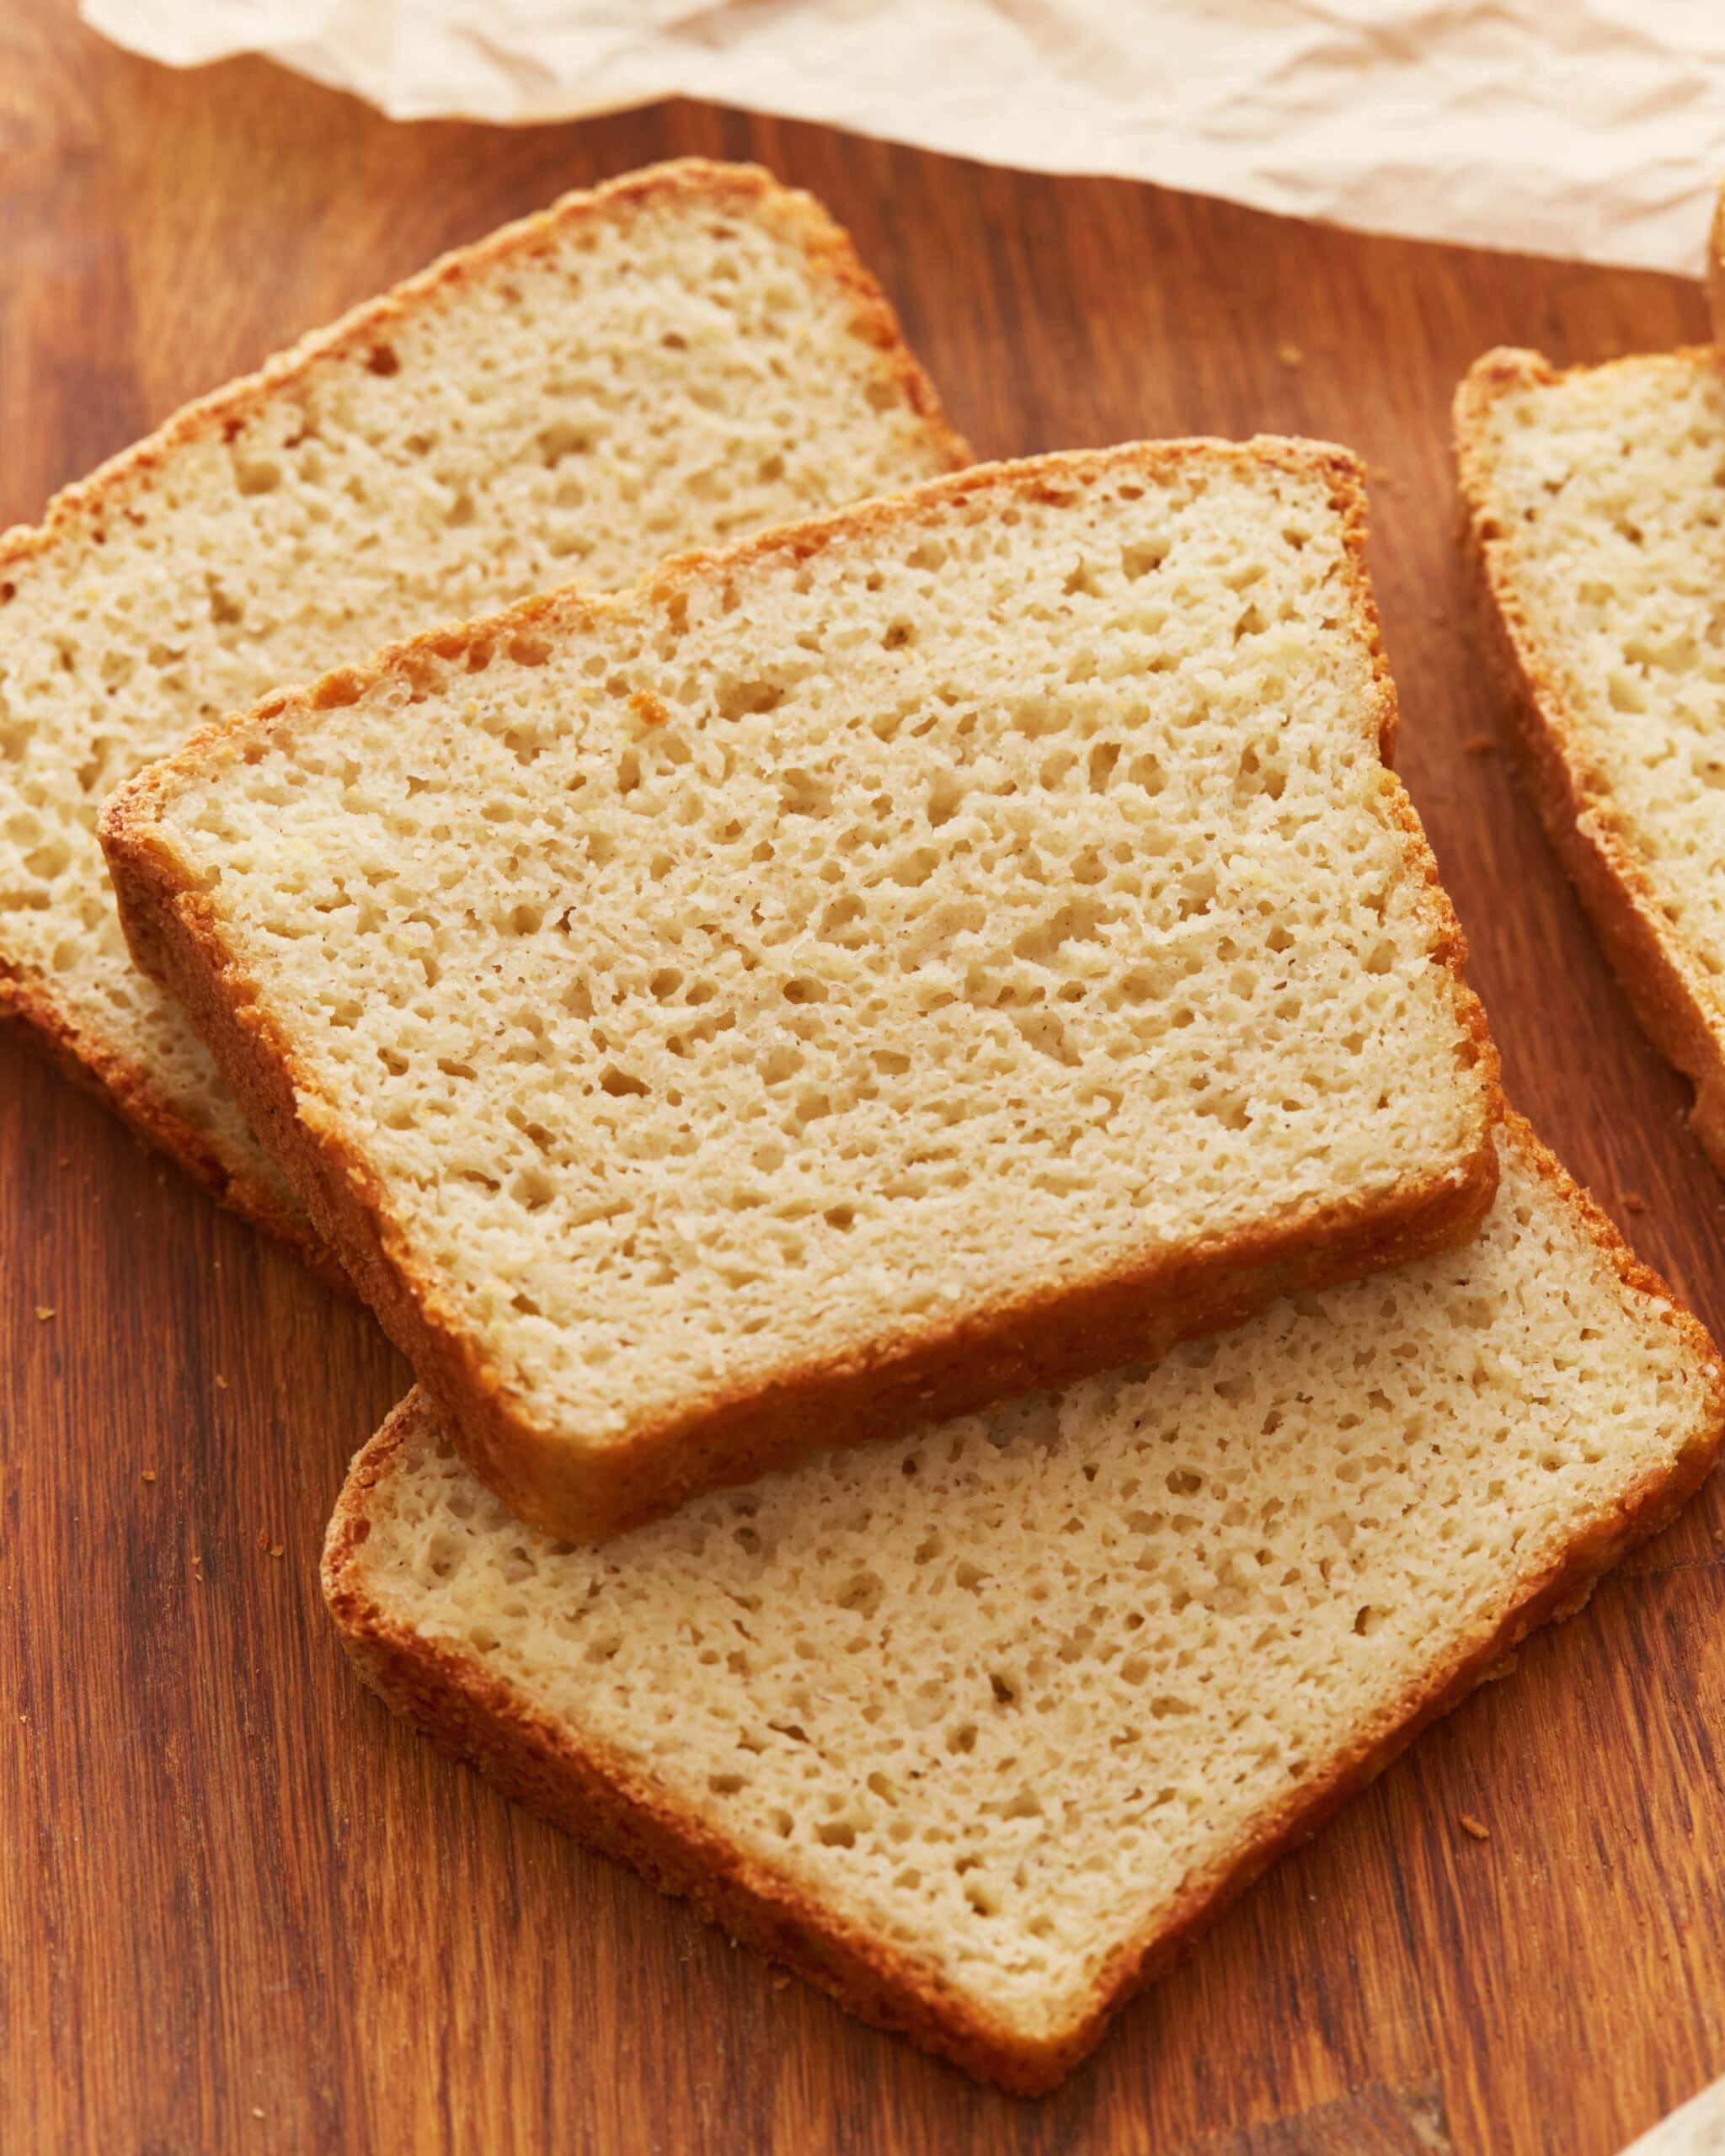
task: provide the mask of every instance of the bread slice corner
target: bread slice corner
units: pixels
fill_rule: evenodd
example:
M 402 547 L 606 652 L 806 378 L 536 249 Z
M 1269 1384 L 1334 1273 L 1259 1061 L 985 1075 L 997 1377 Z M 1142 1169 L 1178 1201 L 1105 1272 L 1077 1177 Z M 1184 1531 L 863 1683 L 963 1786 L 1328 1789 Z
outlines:
M 873 2020 L 1007 2088 L 1037 2094 L 1070 2073 L 1130 1994 L 1162 1972 L 1274 1857 L 1307 1837 L 1539 1624 L 1579 1608 L 1601 1571 L 1671 1518 L 1712 1467 L 1725 1419 L 1725 1384 L 1714 1345 L 1518 1118 L 1509 1118 L 1498 1198 L 1477 1241 L 1389 1274 L 1278 1304 L 1231 1335 L 1181 1348 L 1152 1372 L 1124 1372 L 716 1495 L 598 1551 L 524 1529 L 468 1472 L 425 1394 L 413 1394 L 355 1460 L 326 1540 L 323 1589 L 350 1656 L 393 1710 L 527 1806 L 641 1872 Z

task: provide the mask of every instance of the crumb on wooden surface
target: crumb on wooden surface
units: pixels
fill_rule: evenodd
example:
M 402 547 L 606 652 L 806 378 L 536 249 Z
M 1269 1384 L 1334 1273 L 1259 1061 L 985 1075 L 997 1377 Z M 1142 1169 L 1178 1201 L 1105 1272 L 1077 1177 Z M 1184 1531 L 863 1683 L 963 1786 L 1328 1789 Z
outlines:
M 53 1319 L 56 1314 L 56 1306 L 38 1305 L 35 1310 L 35 1314 L 39 1321 L 46 1321 Z
M 280 1559 L 285 1555 L 285 1545 L 280 1542 L 270 1544 L 268 1555 L 273 1559 Z
M 214 1383 L 216 1389 L 225 1390 L 228 1389 L 228 1382 L 223 1374 L 217 1373 L 214 1378 Z
M 1463 744 L 1465 752 L 1473 756 L 1482 756 L 1493 753 L 1497 745 L 1493 737 L 1486 734 L 1477 734 L 1468 738 Z
M 1646 1200 L 1639 1194 L 1635 1193 L 1624 1193 L 1621 1202 L 1626 1211 L 1634 1214 L 1643 1214 L 1648 1209 Z
M 151 1469 L 142 1470 L 141 1478 L 145 1483 L 154 1483 L 158 1478 L 157 1470 Z
M 1283 341 L 1277 345 L 1276 355 L 1279 364 L 1290 368 L 1297 368 L 1304 366 L 1306 355 L 1299 345 L 1290 341 Z
M 1476 1840 L 1483 1841 L 1490 1838 L 1490 1830 L 1484 1822 L 1476 1815 L 1470 1813 L 1461 1813 L 1459 1817 L 1459 1824 L 1466 1833 Z

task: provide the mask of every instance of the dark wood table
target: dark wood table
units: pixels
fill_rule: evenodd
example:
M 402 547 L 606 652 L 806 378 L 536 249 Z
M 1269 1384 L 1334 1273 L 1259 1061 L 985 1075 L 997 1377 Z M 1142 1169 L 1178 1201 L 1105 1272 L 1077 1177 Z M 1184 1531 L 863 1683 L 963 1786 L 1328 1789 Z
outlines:
M 1725 2068 L 1725 1816 L 1714 1733 L 1725 1727 L 1725 1504 L 1715 1492 L 1413 1753 L 1231 1915 L 1184 1968 L 1126 2012 L 1097 2059 L 1039 2105 L 1004 2098 L 878 2034 L 522 1813 L 398 1728 L 349 1674 L 316 1590 L 319 1536 L 345 1461 L 404 1386 L 405 1371 L 371 1324 L 147 1155 L 114 1122 L 7 1038 L 0 1065 L 0 2147 L 21 2151 L 926 2152 L 1609 2152 Z M 532 131 L 398 125 L 259 63 L 173 75 L 106 48 L 56 0 L 8 0 L 0 24 L 0 521 L 35 519 L 47 494 L 198 393 L 431 256 L 580 182 L 678 152 L 759 158 L 828 200 L 881 275 L 960 423 L 989 455 L 1188 431 L 1303 430 L 1350 442 L 1373 467 L 1375 573 L 1405 716 L 1401 761 L 1463 916 L 1515 1099 L 1706 1320 L 1725 1326 L 1724 1193 L 1685 1130 L 1684 1088 L 1646 1049 L 1500 756 L 1455 550 L 1446 413 L 1452 385 L 1481 348 L 1507 340 L 1579 360 L 1703 336 L 1700 291 L 1680 280 L 1346 235 L 1127 183 L 1029 177 L 688 104 Z

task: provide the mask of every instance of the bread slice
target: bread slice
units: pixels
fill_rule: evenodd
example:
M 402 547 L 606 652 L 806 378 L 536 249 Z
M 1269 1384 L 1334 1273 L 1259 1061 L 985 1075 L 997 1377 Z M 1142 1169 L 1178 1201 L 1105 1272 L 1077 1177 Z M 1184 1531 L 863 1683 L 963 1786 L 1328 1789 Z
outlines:
M 324 1591 L 359 1670 L 394 1709 L 532 1808 L 639 1870 L 873 2020 L 1011 2089 L 1045 2089 L 1096 2044 L 1108 2018 L 1279 1853 L 1306 1836 L 1538 1623 L 1578 1607 L 1597 1573 L 1672 1515 L 1713 1460 L 1725 1408 L 1717 1351 L 1518 1120 L 1508 1123 L 1498 1199 L 1474 1244 L 1343 1289 L 1279 1302 L 1243 1329 L 1178 1349 L 1150 1374 L 1123 1373 L 728 1492 L 595 1552 L 522 1528 L 470 1475 L 424 1394 L 414 1394 L 356 1460 L 328 1533 Z
M 1478 360 L 1457 394 L 1455 424 L 1470 539 L 1514 746 L 1554 850 L 1573 881 L 1648 1037 L 1696 1086 L 1693 1127 L 1716 1166 L 1725 1171 L 1725 741 L 1720 734 L 1725 656 L 1725 371 L 1712 350 L 1644 355 L 1561 373 L 1533 352 L 1501 350 Z
M 103 829 L 133 950 L 182 996 L 339 1255 L 448 1412 L 474 1467 L 526 1519 L 595 1535 L 819 1444 L 895 1432 L 1239 1319 L 1287 1285 L 1361 1272 L 1471 1233 L 1494 1187 L 1495 1065 L 1415 814 L 1378 754 L 1394 708 L 1361 560 L 1363 496 L 1352 459 L 1311 444 L 1147 444 L 994 467 L 661 570 L 630 595 L 556 595 L 279 696 L 136 780 L 108 804 Z
M 713 542 L 955 469 L 969 458 L 846 237 L 816 204 L 756 169 L 686 161 L 579 194 L 458 253 L 200 403 L 51 503 L 42 526 L 0 536 L 0 1011 L 23 1017 L 70 1068 L 238 1209 L 301 1242 L 309 1232 L 190 1028 L 127 959 L 94 835 L 98 804 L 119 780 L 179 745 L 197 725 L 436 621 L 462 617 L 573 577 L 602 586 L 626 583 L 669 551 Z

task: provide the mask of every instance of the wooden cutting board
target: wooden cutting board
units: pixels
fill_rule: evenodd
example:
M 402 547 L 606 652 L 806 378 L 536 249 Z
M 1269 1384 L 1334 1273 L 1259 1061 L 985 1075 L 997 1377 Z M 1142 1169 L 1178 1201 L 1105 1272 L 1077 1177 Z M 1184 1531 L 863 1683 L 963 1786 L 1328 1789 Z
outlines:
M 139 1150 L 115 1123 L 8 1038 L 0 1054 L 0 2145 L 21 2151 L 925 2152 L 1610 2152 L 1725 2067 L 1725 1816 L 1715 1737 L 1725 1726 L 1725 1502 L 1713 1492 L 1628 1566 L 1247 1899 L 1183 1969 L 1125 2013 L 1097 2059 L 1039 2105 L 1006 2099 L 874 2032 L 522 1813 L 396 1727 L 348 1673 L 316 1593 L 319 1535 L 344 1465 L 406 1383 L 374 1328 Z M 1499 755 L 1455 547 L 1446 408 L 1454 382 L 1482 347 L 1522 341 L 1570 360 L 1702 337 L 1700 291 L 1680 280 L 1348 236 L 1130 184 L 1027 177 L 689 104 L 536 131 L 389 125 L 358 105 L 251 62 L 178 77 L 109 51 L 52 0 L 11 0 L 0 22 L 0 521 L 35 519 L 47 495 L 197 393 L 433 255 L 579 183 L 678 152 L 757 157 L 819 193 L 853 229 L 964 426 L 986 455 L 1183 432 L 1305 431 L 1350 442 L 1373 468 L 1375 574 L 1405 716 L 1401 760 L 1465 922 L 1515 1100 L 1706 1320 L 1725 1326 L 1724 1193 L 1685 1129 L 1685 1089 L 1646 1049 Z

